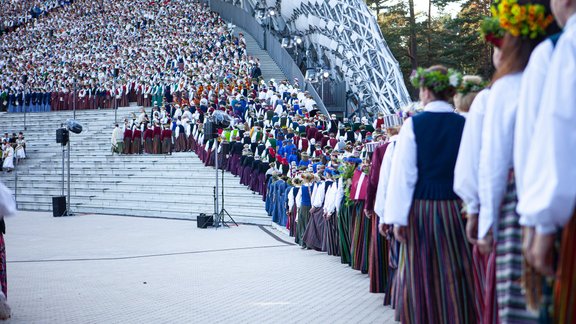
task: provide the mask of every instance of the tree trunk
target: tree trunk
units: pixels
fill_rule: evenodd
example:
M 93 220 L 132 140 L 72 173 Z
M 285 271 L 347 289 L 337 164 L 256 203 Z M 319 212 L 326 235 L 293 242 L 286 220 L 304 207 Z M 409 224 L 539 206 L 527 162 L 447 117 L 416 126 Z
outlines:
M 413 71 L 418 67 L 417 48 L 416 30 L 415 13 L 414 4 L 414 0 L 409 0 L 409 10 L 410 18 L 409 16 L 410 32 L 410 46 L 409 44 L 410 52 L 410 60 Z
M 427 66 L 431 66 L 432 65 L 431 44 L 431 34 L 432 36 L 431 20 L 432 0 L 429 0 L 428 13 L 428 21 L 427 25 L 428 29 L 427 34 L 427 57 L 426 55 L 427 61 Z

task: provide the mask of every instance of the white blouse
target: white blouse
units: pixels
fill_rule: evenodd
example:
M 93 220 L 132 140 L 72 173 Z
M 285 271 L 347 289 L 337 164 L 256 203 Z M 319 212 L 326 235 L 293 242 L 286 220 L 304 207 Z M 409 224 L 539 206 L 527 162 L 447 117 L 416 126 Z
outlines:
M 385 214 L 385 203 L 387 194 L 388 184 L 390 176 L 390 172 L 395 149 L 398 137 L 398 135 L 394 135 L 390 137 L 388 146 L 387 147 L 380 167 L 376 197 L 374 205 L 374 212 L 378 215 L 380 224 L 386 223 Z
M 546 40 L 537 46 L 532 53 L 528 64 L 524 71 L 521 83 L 514 138 L 514 147 L 513 154 L 514 168 L 518 197 L 521 197 L 524 190 L 523 181 L 529 150 L 531 146 L 539 112 L 542 93 L 546 76 L 554 48 L 552 41 Z
M 518 206 L 518 210 L 522 217 L 521 221 L 531 224 L 535 224 L 538 233 L 553 233 L 557 228 L 562 227 L 570 220 L 574 212 L 576 200 L 576 132 L 576 69 L 576 15 L 571 15 L 557 44 L 551 59 L 545 81 L 538 118 L 540 125 L 536 128 L 531 145 L 523 178 L 524 191 Z
M 497 224 L 501 204 L 506 192 L 509 174 L 513 166 L 513 153 L 514 127 L 522 73 L 507 75 L 496 81 L 491 88 L 487 104 L 482 133 L 482 140 L 480 152 L 479 177 L 478 185 L 480 202 L 478 233 L 478 239 L 484 238 L 492 226 Z M 494 237 L 496 234 L 496 226 L 494 226 Z
M 486 106 L 489 95 L 489 89 L 485 89 L 478 93 L 471 106 L 466 119 L 454 172 L 454 192 L 465 202 L 468 214 L 478 214 L 479 210 L 478 179 L 478 172 L 483 125 Z

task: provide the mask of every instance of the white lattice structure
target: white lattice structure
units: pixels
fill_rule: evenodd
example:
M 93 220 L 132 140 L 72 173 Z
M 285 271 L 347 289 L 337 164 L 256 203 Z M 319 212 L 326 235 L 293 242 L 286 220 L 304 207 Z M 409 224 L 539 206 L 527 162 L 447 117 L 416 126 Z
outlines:
M 314 64 L 329 66 L 338 78 L 347 81 L 347 89 L 357 94 L 363 107 L 374 113 L 378 111 L 393 113 L 411 101 L 398 63 L 387 46 L 375 18 L 363 0 L 244 0 L 242 5 L 239 0 L 228 0 L 236 5 L 243 6 L 245 10 L 253 11 L 257 8 L 274 9 L 278 14 L 272 17 L 274 30 L 280 35 L 301 35 L 305 49 L 315 51 L 317 60 Z

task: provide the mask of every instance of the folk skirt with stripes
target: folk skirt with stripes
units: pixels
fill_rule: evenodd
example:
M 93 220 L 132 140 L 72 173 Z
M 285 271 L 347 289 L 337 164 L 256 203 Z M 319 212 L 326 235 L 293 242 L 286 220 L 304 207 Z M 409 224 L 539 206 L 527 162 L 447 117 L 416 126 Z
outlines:
M 576 323 L 576 212 L 572 217 L 570 221 L 563 230 L 560 248 L 558 272 L 557 277 L 554 294 L 554 311 L 555 323 Z
M 298 219 L 296 225 L 296 243 L 303 247 L 307 247 L 306 244 L 303 239 L 308 223 L 310 215 L 310 212 L 311 206 L 301 206 L 299 209 L 298 215 Z
M 323 215 L 324 211 L 323 208 L 314 208 L 310 210 L 309 217 L 308 225 L 303 236 L 303 240 L 307 247 L 311 248 L 318 251 L 322 251 L 323 242 L 324 230 L 325 223 Z
M 456 200 L 437 201 L 427 200 L 415 200 L 412 205 L 407 230 L 406 257 L 405 288 L 402 322 L 422 324 L 459 323 L 475 323 L 476 317 L 475 297 L 472 264 L 472 246 L 466 241 L 465 224 L 460 212 L 460 202 Z
M 341 255 L 341 263 L 346 264 L 351 264 L 351 236 L 350 229 L 352 228 L 351 223 L 352 212 L 353 206 L 347 206 L 344 198 L 338 213 L 338 223 L 339 243 L 339 247 Z
M 386 238 L 379 233 L 378 226 L 379 221 L 377 216 L 373 214 L 370 221 L 371 221 L 370 235 L 371 235 L 369 251 L 369 267 L 368 271 L 370 279 L 370 286 L 369 291 L 372 293 L 384 293 L 389 296 L 389 286 L 386 285 L 388 274 L 388 247 Z
M 368 273 L 368 260 L 370 236 L 370 231 L 371 225 L 370 218 L 366 217 L 364 211 L 364 201 L 354 201 L 353 216 L 354 222 L 352 232 L 352 244 L 351 248 L 352 264 L 352 269 L 359 270 L 363 273 Z
M 338 217 L 336 212 L 334 212 L 324 221 L 326 222 L 325 227 L 324 249 L 329 255 L 336 256 L 340 256 L 340 246 L 338 224 Z
M 506 194 L 503 202 L 501 206 L 497 227 L 498 231 L 496 237 L 496 289 L 498 308 L 498 316 L 501 323 L 537 323 L 538 318 L 538 314 L 528 310 L 524 288 L 522 284 L 524 259 L 522 248 L 522 228 L 519 223 L 519 216 L 516 212 L 517 200 L 515 183 L 513 172 L 510 174 Z

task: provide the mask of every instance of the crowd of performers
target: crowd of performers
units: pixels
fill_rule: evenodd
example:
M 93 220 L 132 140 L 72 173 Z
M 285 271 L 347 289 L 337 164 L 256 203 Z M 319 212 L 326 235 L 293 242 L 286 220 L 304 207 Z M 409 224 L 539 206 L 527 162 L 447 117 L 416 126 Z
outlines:
M 31 22 L 41 16 L 47 14 L 51 11 L 61 6 L 67 5 L 74 1 L 60 0 L 8 0 L 0 2 L 0 35 L 7 32 L 11 32 L 20 27 Z
M 169 104 L 176 95 L 190 101 L 214 82 L 225 83 L 229 80 L 249 75 L 253 64 L 258 61 L 247 56 L 243 36 L 234 37 L 224 21 L 219 16 L 197 1 L 179 0 L 154 1 L 144 0 L 104 1 L 77 0 L 68 5 L 61 6 L 25 25 L 12 31 L 0 35 L 0 111 L 19 112 L 39 112 L 60 110 L 110 108 L 128 106 L 128 102 L 136 102 L 141 106 L 150 107 L 156 105 L 161 106 L 165 97 Z
M 274 221 L 287 229 L 301 247 L 340 256 L 341 262 L 370 275 L 370 291 L 385 293 L 384 303 L 396 308 L 396 318 L 405 323 L 576 323 L 576 259 L 574 253 L 576 175 L 574 171 L 576 84 L 576 1 L 560 1 L 553 6 L 557 24 L 565 28 L 560 35 L 548 2 L 502 0 L 493 5 L 493 15 L 483 25 L 484 36 L 494 47 L 495 75 L 488 85 L 475 76 L 466 76 L 442 66 L 416 69 L 410 79 L 419 90 L 420 108 L 398 127 L 385 120 L 391 116 L 379 116 L 373 124 L 361 119 L 341 120 L 296 108 L 283 95 L 281 101 L 253 102 L 259 95 L 255 88 L 248 93 L 248 115 L 240 116 L 232 127 L 221 130 L 219 147 L 213 139 L 204 144 L 200 121 L 193 123 L 191 147 L 208 166 L 218 158 L 221 167 L 240 177 L 240 182 L 261 194 Z M 247 95 L 238 93 L 230 98 L 238 99 Z

